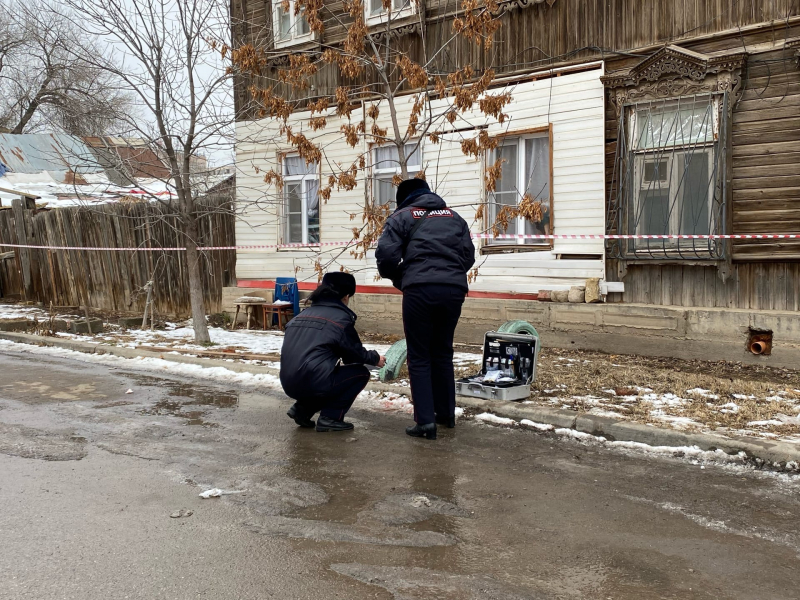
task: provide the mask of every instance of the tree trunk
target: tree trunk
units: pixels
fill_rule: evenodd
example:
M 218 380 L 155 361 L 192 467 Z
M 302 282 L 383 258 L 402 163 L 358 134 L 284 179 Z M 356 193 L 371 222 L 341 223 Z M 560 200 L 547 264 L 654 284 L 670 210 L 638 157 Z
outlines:
M 200 253 L 197 248 L 198 230 L 195 214 L 184 215 L 186 219 L 186 232 L 185 241 L 190 297 L 190 301 L 192 312 L 193 327 L 195 335 L 195 341 L 202 344 L 211 342 L 206 320 L 206 313 L 204 301 L 203 285 L 200 266 Z

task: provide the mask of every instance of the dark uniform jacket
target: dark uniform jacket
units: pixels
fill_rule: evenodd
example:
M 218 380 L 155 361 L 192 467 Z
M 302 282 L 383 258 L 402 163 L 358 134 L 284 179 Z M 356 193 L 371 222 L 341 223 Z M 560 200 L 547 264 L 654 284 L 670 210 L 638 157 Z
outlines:
M 296 399 L 304 397 L 324 396 L 332 390 L 332 375 L 339 360 L 346 364 L 378 365 L 380 358 L 378 353 L 364 348 L 354 326 L 357 318 L 354 312 L 338 300 L 320 300 L 304 310 L 288 323 L 281 352 L 280 380 L 286 393 Z
M 443 199 L 432 192 L 422 190 L 410 195 L 387 220 L 375 253 L 379 274 L 384 278 L 392 280 L 395 287 L 402 290 L 410 286 L 435 283 L 457 286 L 464 291 L 468 291 L 467 273 L 475 262 L 475 250 L 466 221 L 446 205 Z M 432 209 L 426 220 L 415 232 L 413 238 L 409 241 L 411 231 L 418 219 L 422 218 L 427 209 Z

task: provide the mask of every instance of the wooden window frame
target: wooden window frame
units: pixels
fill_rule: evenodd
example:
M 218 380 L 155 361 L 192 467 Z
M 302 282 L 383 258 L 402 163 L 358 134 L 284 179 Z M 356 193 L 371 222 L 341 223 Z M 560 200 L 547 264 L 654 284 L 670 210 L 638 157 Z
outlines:
M 293 14 L 296 0 L 288 0 L 290 7 L 289 14 L 292 20 L 292 25 L 289 38 L 281 39 L 280 34 L 280 15 L 282 11 L 282 4 L 281 0 L 273 0 L 272 4 L 273 26 L 274 46 L 278 50 L 306 43 L 314 40 L 314 32 L 309 28 L 308 33 L 300 34 L 295 33 L 299 19 L 304 19 L 305 17 L 302 13 L 297 15 Z
M 365 24 L 370 28 L 386 24 L 391 19 L 392 22 L 402 20 L 418 14 L 417 6 L 415 0 L 402 0 L 400 1 L 408 5 L 398 10 L 393 8 L 391 12 L 384 10 L 381 12 L 373 15 L 370 10 L 370 4 L 373 0 L 365 0 L 364 4 L 365 18 Z M 398 0 L 392 0 L 393 4 Z
M 491 136 L 496 140 L 501 140 L 507 138 L 516 138 L 533 137 L 547 133 L 549 149 L 549 193 L 550 215 L 550 235 L 555 232 L 554 172 L 553 158 L 554 150 L 554 131 L 553 122 L 548 125 L 502 132 Z M 483 239 L 480 245 L 480 254 L 485 255 L 494 254 L 553 251 L 554 245 L 554 239 L 544 240 L 540 243 L 526 244 L 497 243 L 490 239 Z M 488 231 L 491 227 L 491 213 L 489 209 L 490 193 L 484 188 L 484 194 L 486 210 L 484 214 L 483 230 Z M 484 166 L 489 165 L 488 152 L 484 156 Z
M 286 196 L 287 178 L 285 174 L 286 170 L 286 158 L 297 156 L 297 154 L 292 152 L 283 152 L 278 154 L 278 164 L 283 182 L 283 184 L 280 194 L 278 217 L 278 239 L 280 245 L 295 243 L 288 241 L 288 205 Z M 318 202 L 319 237 L 319 241 L 313 244 L 304 247 L 286 248 L 278 248 L 277 251 L 299 252 L 318 251 L 322 241 L 322 203 L 320 198 Z M 318 185 L 318 189 L 321 189 L 321 165 L 317 162 L 317 168 L 316 177 Z M 292 176 L 290 181 L 294 181 L 299 180 L 303 182 L 314 178 L 310 174 L 299 178 Z M 304 236 L 307 240 L 307 225 L 303 225 Z M 305 206 L 306 202 L 304 198 L 302 204 Z

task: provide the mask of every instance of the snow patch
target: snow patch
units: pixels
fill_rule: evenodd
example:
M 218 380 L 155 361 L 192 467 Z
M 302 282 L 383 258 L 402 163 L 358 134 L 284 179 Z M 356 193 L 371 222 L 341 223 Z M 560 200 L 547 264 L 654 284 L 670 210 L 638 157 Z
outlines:
M 501 425 L 511 426 L 517 423 L 515 420 L 508 418 L 500 417 L 496 415 L 489 413 L 481 413 L 483 414 L 476 415 L 474 419 L 481 421 L 494 424 Z
M 555 429 L 553 425 L 535 422 L 527 419 L 520 420 L 520 426 L 528 427 L 540 431 L 551 431 Z

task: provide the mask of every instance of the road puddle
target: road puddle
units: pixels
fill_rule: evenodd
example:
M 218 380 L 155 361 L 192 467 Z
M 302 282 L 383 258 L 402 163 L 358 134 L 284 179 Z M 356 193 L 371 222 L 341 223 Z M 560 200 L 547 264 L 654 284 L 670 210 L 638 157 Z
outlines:
M 167 379 L 161 379 L 133 373 L 125 373 L 124 375 L 140 385 L 159 388 L 167 391 L 167 397 L 152 405 L 135 412 L 143 415 L 166 416 L 173 416 L 185 419 L 185 425 L 213 428 L 218 427 L 218 423 L 206 419 L 211 408 L 220 409 L 226 409 L 237 408 L 239 401 L 239 392 L 195 385 Z

